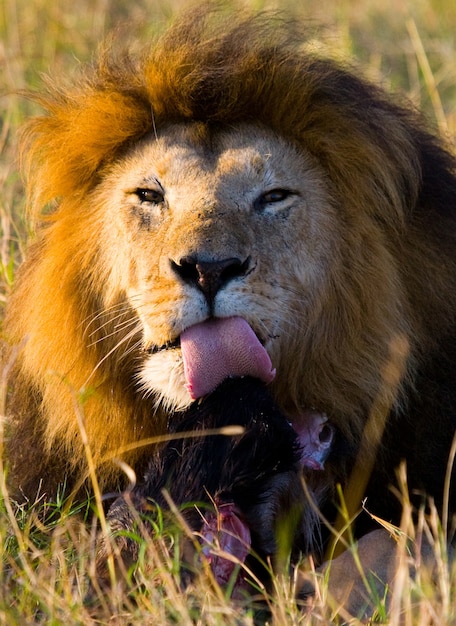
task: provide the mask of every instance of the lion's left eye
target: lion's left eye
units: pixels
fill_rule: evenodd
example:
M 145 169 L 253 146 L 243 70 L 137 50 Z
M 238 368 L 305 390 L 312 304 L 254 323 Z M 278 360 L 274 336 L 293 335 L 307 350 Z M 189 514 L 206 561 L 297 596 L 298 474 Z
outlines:
M 285 199 L 289 196 L 291 192 L 287 190 L 283 189 L 275 189 L 264 194 L 261 198 L 264 203 L 270 203 L 279 202 Z
M 152 189 L 142 188 L 138 188 L 135 192 L 139 199 L 143 202 L 148 202 L 154 204 L 160 204 L 164 202 L 164 196 L 163 192 L 158 190 Z
M 260 210 L 269 204 L 279 203 L 283 201 L 291 195 L 292 195 L 292 191 L 285 189 L 278 188 L 269 191 L 259 196 L 255 202 L 255 208 Z

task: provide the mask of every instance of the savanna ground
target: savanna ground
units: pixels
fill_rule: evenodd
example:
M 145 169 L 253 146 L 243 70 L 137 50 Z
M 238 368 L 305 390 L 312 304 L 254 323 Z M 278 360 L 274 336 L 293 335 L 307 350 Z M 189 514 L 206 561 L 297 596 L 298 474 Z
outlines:
M 56 518 L 45 526 L 26 508 L 17 510 L 8 498 L 4 478 L 0 478 L 0 538 L 3 564 L 0 570 L 0 625 L 111 623 L 115 624 L 255 624 L 253 607 L 229 601 L 229 591 L 221 591 L 208 575 L 184 593 L 179 586 L 179 550 L 167 550 L 174 539 L 165 528 L 157 527 L 157 542 L 143 547 L 150 568 L 137 576 L 142 590 L 122 604 L 115 592 L 103 595 L 101 604 L 107 609 L 105 616 L 92 617 L 81 601 L 92 571 L 94 522 L 79 523 L 87 511 L 75 511 L 56 504 Z M 6 302 L 29 235 L 22 186 L 16 162 L 17 130 L 23 120 L 36 111 L 35 106 L 14 91 L 40 85 L 43 71 L 71 77 L 81 62 L 90 58 L 101 39 L 114 28 L 144 36 L 161 29 L 183 1 L 179 0 L 19 0 L 1 0 L 0 5 L 0 214 L 1 226 L 0 253 L 0 307 Z M 249 0 L 255 10 L 271 6 L 293 10 L 324 29 L 311 29 L 314 48 L 362 66 L 365 73 L 388 89 L 406 94 L 412 105 L 422 109 L 436 130 L 452 142 L 456 132 L 456 3 L 452 0 L 288 0 L 271 4 L 259 0 Z M 432 543 L 437 562 L 431 577 L 418 563 L 418 575 L 411 581 L 406 566 L 408 556 L 405 550 L 394 586 L 391 613 L 386 619 L 383 598 L 376 599 L 375 622 L 429 625 L 456 624 L 456 573 L 448 567 L 445 545 L 446 524 L 436 517 L 422 518 L 418 529 L 411 528 L 409 512 L 406 506 L 402 531 L 424 533 Z M 305 613 L 293 600 L 293 579 L 277 575 L 270 594 L 258 589 L 269 610 L 262 617 L 272 624 L 324 624 L 350 618 L 343 609 L 326 600 L 325 580 L 319 581 L 316 606 L 312 614 Z M 5 385 L 0 383 L 0 411 L 3 416 Z

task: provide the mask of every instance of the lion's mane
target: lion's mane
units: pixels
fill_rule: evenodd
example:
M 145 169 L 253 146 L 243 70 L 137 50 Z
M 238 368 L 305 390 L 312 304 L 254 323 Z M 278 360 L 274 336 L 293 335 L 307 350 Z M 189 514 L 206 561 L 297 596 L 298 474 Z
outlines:
M 24 129 L 21 155 L 27 183 L 30 212 L 38 232 L 19 275 L 3 329 L 8 343 L 20 346 L 12 374 L 10 457 L 12 481 L 31 497 L 39 486 L 51 493 L 66 475 L 70 483 L 87 471 L 81 423 L 86 431 L 103 486 L 111 486 L 118 470 L 105 460 L 124 449 L 124 458 L 139 470 L 148 448 L 133 445 L 166 429 L 167 412 L 139 391 L 136 381 L 141 339 L 122 291 L 106 293 L 109 257 L 118 254 L 100 239 L 96 214 L 87 199 L 113 165 L 143 137 L 172 123 L 198 122 L 223 127 L 255 122 L 307 151 L 323 170 L 340 215 L 340 236 L 353 251 L 348 259 L 327 259 L 328 267 L 337 261 L 332 296 L 313 303 L 316 319 L 312 337 L 290 337 L 287 359 L 286 384 L 282 378 L 274 390 L 280 404 L 293 407 L 301 402 L 300 389 L 305 385 L 309 404 L 333 405 L 333 419 L 351 448 L 359 447 L 364 423 L 374 404 L 390 408 L 401 439 L 412 449 L 422 435 L 443 459 L 445 452 L 436 430 L 448 435 L 448 420 L 454 420 L 454 375 L 454 329 L 456 306 L 456 183 L 453 156 L 423 127 L 419 117 L 346 68 L 305 49 L 300 26 L 271 16 L 230 16 L 229 21 L 203 7 L 175 21 L 170 30 L 139 54 L 118 53 L 111 47 L 101 50 L 94 64 L 85 68 L 79 80 L 62 88 L 49 80 L 45 92 L 34 96 L 47 113 L 31 120 Z M 390 345 L 402 345 L 400 372 L 387 374 Z M 431 451 L 421 451 L 419 456 L 429 469 Z

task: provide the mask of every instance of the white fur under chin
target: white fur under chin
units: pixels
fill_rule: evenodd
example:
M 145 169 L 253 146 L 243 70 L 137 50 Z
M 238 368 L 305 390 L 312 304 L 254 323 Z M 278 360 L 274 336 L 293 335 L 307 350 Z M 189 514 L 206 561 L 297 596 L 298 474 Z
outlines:
M 141 390 L 146 396 L 155 395 L 157 399 L 157 405 L 160 404 L 167 410 L 180 410 L 185 408 L 191 404 L 192 400 L 185 386 L 184 370 L 182 356 L 180 350 L 175 349 L 173 350 L 165 350 L 149 356 L 145 362 L 138 376 L 141 386 Z

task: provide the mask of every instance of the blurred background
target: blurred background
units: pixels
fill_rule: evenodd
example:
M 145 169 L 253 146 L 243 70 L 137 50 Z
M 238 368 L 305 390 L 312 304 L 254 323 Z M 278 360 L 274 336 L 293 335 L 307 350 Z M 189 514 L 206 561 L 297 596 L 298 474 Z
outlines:
M 165 28 L 174 13 L 187 3 L 180 0 L 0 0 L 0 310 L 14 281 L 15 270 L 22 257 L 28 228 L 24 214 L 22 183 L 17 171 L 16 154 L 17 130 L 23 120 L 37 111 L 35 106 L 16 93 L 19 89 L 40 87 L 43 73 L 68 77 L 77 72 L 80 63 L 90 59 L 100 42 L 113 30 L 144 39 Z M 309 23 L 310 45 L 323 54 L 328 54 L 360 67 L 364 74 L 390 91 L 401 92 L 416 107 L 422 110 L 432 126 L 452 143 L 456 132 L 456 2 L 451 0 L 280 0 L 273 2 L 259 0 L 247 0 L 242 4 L 257 10 L 275 8 L 296 14 Z

